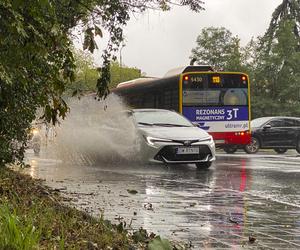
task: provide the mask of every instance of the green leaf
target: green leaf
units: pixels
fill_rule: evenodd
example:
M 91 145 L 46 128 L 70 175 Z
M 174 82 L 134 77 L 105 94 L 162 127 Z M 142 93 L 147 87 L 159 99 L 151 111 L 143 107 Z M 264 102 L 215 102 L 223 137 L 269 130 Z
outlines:
M 146 230 L 142 228 L 138 229 L 140 230 L 134 232 L 132 237 L 135 242 L 135 243 L 142 242 L 146 242 L 147 238 L 148 240 L 148 235 Z
M 154 239 L 149 242 L 148 246 L 148 250 L 171 250 L 173 249 L 171 243 L 166 239 L 161 239 L 160 236 L 156 236 Z

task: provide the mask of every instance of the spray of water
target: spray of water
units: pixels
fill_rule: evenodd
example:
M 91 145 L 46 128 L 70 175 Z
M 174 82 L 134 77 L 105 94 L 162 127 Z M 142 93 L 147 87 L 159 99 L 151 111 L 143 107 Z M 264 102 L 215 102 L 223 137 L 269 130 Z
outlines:
M 91 97 L 84 97 L 79 100 L 74 98 L 69 102 L 70 112 L 68 116 L 56 129 L 56 137 L 52 146 L 58 158 L 66 162 L 73 164 L 77 164 L 94 165 L 100 162 L 107 162 L 114 163 L 126 160 L 133 160 L 137 159 L 138 148 L 136 130 L 134 124 L 125 111 L 127 108 L 118 97 L 111 94 L 108 98 L 102 101 L 98 101 Z

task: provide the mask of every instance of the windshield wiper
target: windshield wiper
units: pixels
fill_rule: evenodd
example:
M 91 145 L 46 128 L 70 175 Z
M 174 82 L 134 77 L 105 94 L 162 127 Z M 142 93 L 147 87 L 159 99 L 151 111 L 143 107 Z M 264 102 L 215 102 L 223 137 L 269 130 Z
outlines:
M 139 125 L 152 126 L 154 125 L 152 123 L 138 122 Z
M 160 126 L 176 127 L 189 127 L 191 126 L 177 124 L 165 123 L 153 123 L 153 125 Z

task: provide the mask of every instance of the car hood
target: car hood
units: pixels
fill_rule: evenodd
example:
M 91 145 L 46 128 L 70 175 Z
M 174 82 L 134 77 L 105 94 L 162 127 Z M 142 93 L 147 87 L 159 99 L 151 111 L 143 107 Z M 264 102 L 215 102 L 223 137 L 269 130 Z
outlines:
M 140 132 L 144 135 L 159 138 L 165 139 L 180 140 L 203 139 L 209 137 L 209 134 L 205 131 L 199 128 L 195 127 L 139 127 Z

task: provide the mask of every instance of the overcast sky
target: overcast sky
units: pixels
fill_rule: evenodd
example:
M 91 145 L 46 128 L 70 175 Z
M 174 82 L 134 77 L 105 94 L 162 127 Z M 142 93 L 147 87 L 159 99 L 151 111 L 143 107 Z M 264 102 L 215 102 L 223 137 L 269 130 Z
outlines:
M 189 57 L 191 53 L 191 49 L 196 45 L 196 38 L 200 33 L 202 28 L 211 26 L 218 27 L 224 27 L 230 30 L 233 34 L 241 38 L 242 44 L 245 44 L 253 37 L 264 34 L 270 22 L 272 13 L 283 0 L 205 0 L 205 10 L 198 13 L 192 12 L 186 8 L 177 7 L 168 12 L 148 11 L 142 15 L 133 17 L 124 31 L 126 39 L 126 45 L 122 50 L 122 63 L 127 66 L 139 68 L 149 76 L 162 76 L 170 69 L 189 64 Z M 96 53 L 96 58 L 100 58 L 100 53 Z

